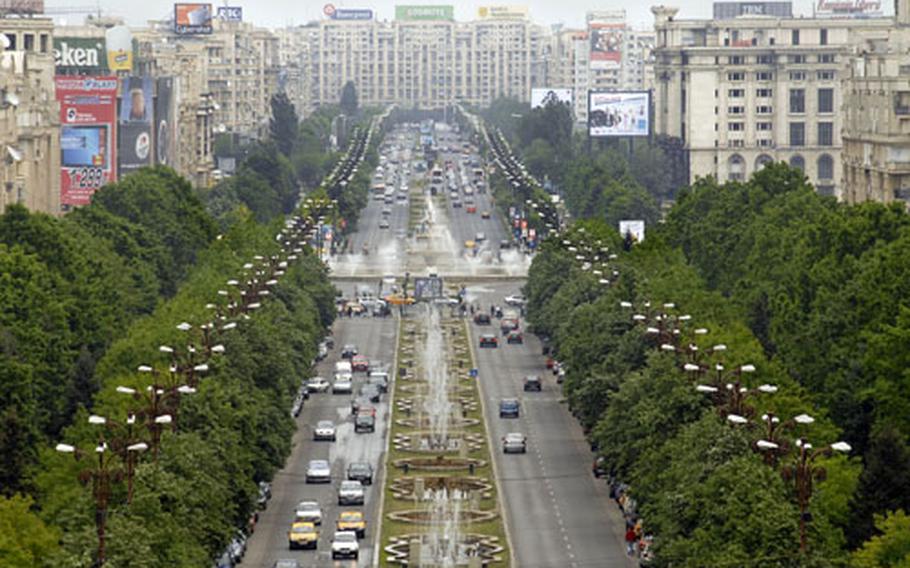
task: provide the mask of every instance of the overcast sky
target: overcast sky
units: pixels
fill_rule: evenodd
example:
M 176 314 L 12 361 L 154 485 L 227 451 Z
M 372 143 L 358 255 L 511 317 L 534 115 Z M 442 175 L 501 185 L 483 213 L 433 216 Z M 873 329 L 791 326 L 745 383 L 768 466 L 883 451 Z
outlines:
M 626 8 L 628 23 L 638 26 L 642 25 L 651 27 L 653 20 L 649 7 L 661 1 L 628 0 L 608 2 L 603 0 L 543 0 L 491 2 L 472 1 L 468 2 L 409 2 L 390 0 L 359 1 L 353 0 L 345 1 L 335 0 L 334 5 L 349 7 L 368 7 L 374 9 L 378 19 L 392 20 L 394 16 L 394 5 L 399 4 L 452 4 L 456 6 L 456 19 L 461 20 L 473 19 L 479 5 L 528 5 L 532 20 L 542 24 L 561 23 L 574 27 L 583 26 L 585 11 Z M 229 0 L 228 5 L 244 7 L 244 19 L 259 25 L 272 28 L 304 23 L 321 17 L 326 0 L 257 0 L 253 1 Z M 163 0 L 47 0 L 46 5 L 56 7 L 81 7 L 99 5 L 106 14 L 125 18 L 128 24 L 136 26 L 143 25 L 148 19 L 163 19 L 173 12 L 173 2 Z M 663 0 L 666 4 L 679 7 L 681 18 L 706 18 L 711 16 L 711 0 Z M 794 0 L 794 14 L 811 14 L 812 0 Z M 75 24 L 81 23 L 81 16 L 65 16 L 66 23 Z M 214 1 L 215 6 L 224 2 Z

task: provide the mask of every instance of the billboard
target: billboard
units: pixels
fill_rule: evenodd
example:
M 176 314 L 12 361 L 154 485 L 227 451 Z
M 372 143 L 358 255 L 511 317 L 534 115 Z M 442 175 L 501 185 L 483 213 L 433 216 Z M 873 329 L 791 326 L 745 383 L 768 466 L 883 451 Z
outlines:
M 226 6 L 220 6 L 217 10 L 216 20 L 227 22 L 243 22 L 243 11 L 242 7 Z
M 487 19 L 526 19 L 528 16 L 528 10 L 527 6 L 509 5 L 496 5 L 494 6 L 482 6 L 478 8 L 478 19 L 484 20 Z
M 882 6 L 880 0 L 819 0 L 816 9 L 816 14 L 821 17 L 851 17 L 862 18 L 882 16 Z
M 395 8 L 395 19 L 401 21 L 428 21 L 439 20 L 454 21 L 454 7 L 451 5 L 397 5 Z
M 211 4 L 193 3 L 179 3 L 174 5 L 174 33 L 182 35 L 212 34 L 212 26 L 213 12 Z
M 116 100 L 119 80 L 112 76 L 55 76 L 56 97 L 60 107 L 61 133 L 61 204 L 72 206 L 87 205 L 95 191 L 104 185 L 115 180 L 116 172 Z
M 589 137 L 613 137 L 650 136 L 650 91 L 605 92 L 590 91 L 588 103 L 588 119 Z
M 626 234 L 631 234 L 633 241 L 639 243 L 643 242 L 645 237 L 645 222 L 642 220 L 621 220 L 619 223 L 619 231 L 621 236 L 625 238 Z
M 63 36 L 53 38 L 53 50 L 57 74 L 80 75 L 103 75 L 109 71 L 106 51 L 105 38 L 84 38 Z
M 531 109 L 543 107 L 551 102 L 563 103 L 572 106 L 573 102 L 573 90 L 562 88 L 533 88 L 531 95 Z
M 44 0 L 0 0 L 0 14 L 10 14 L 27 15 L 44 14 Z
M 173 167 L 176 167 L 176 153 L 175 149 L 176 139 L 176 125 L 174 79 L 170 77 L 163 77 L 156 80 L 157 93 L 154 106 L 154 120 L 155 128 L 153 129 L 155 149 L 155 163 Z
M 152 152 L 152 116 L 153 110 L 152 87 L 152 79 L 148 77 L 130 77 L 122 80 L 118 139 L 119 171 L 120 178 L 151 164 Z
M 365 21 L 372 20 L 374 16 L 372 9 L 364 8 L 340 8 L 336 7 L 332 4 L 325 4 L 323 11 L 325 16 L 333 20 L 358 20 Z
M 610 23 L 591 21 L 588 26 L 590 46 L 590 68 L 595 69 L 605 69 L 618 67 L 621 63 L 623 38 L 625 23 Z
M 131 32 L 126 26 L 114 26 L 105 31 L 105 38 L 107 53 L 106 60 L 108 68 L 112 71 L 122 71 L 131 72 L 133 67 L 133 44 Z

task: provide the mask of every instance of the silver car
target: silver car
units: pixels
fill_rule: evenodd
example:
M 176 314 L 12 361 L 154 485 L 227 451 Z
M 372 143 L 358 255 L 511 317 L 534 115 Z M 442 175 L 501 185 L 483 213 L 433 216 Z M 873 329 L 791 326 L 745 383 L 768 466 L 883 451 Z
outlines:
M 360 480 L 346 480 L 341 482 L 338 492 L 338 505 L 363 505 L 365 500 L 364 488 Z
M 502 439 L 503 453 L 526 453 L 527 449 L 527 440 L 525 434 L 513 432 L 514 433 L 507 433 Z
M 332 394 L 351 394 L 353 391 L 353 379 L 351 375 L 344 373 L 346 374 L 336 374 L 334 382 L 332 386 Z
M 315 428 L 313 437 L 314 441 L 336 441 L 336 428 L 333 422 L 328 420 L 323 420 L 318 422 Z
M 307 467 L 305 479 L 306 483 L 331 483 L 331 467 L 328 461 L 324 460 L 310 460 Z
M 321 508 L 318 502 L 310 500 L 306 500 L 298 503 L 295 509 L 295 520 L 298 522 L 310 522 L 320 526 L 322 520 L 322 513 Z

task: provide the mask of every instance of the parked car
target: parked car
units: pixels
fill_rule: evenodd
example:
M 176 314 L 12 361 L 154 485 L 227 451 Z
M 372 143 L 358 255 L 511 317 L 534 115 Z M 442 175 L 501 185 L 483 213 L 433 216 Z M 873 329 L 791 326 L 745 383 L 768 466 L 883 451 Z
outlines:
M 247 549 L 247 538 L 246 534 L 239 530 L 236 532 L 234 537 L 229 544 L 228 549 L 232 559 L 236 563 L 240 563 Z
M 507 339 L 507 344 L 523 344 L 523 335 L 518 329 L 508 332 Z
M 331 468 L 329 462 L 326 460 L 310 460 L 306 471 L 305 478 L 306 483 L 331 483 Z
M 259 491 L 258 496 L 257 503 L 260 509 L 264 509 L 271 497 L 271 487 L 270 483 L 264 481 L 260 481 L 258 487 Z
M 505 398 L 500 400 L 499 407 L 499 418 L 519 418 L 520 414 L 520 404 L 517 398 Z
M 479 343 L 479 347 L 484 348 L 484 347 L 493 348 L 498 348 L 498 339 L 495 335 L 491 334 L 484 334 L 480 336 Z
M 322 377 L 313 377 L 307 381 L 306 386 L 307 390 L 311 393 L 320 393 L 325 392 L 329 389 L 330 385 L 329 381 Z
M 355 480 L 359 481 L 364 485 L 372 485 L 373 477 L 374 474 L 372 465 L 367 462 L 352 462 L 348 465 L 346 475 L 348 480 Z
M 305 500 L 298 503 L 295 509 L 295 521 L 312 523 L 316 525 L 320 525 L 322 521 L 322 511 L 318 502 L 311 500 Z
M 359 553 L 359 546 L 356 533 L 352 531 L 336 531 L 331 545 L 332 549 L 332 559 L 336 560 L 340 558 L 345 558 L 358 559 Z
M 365 500 L 365 494 L 363 484 L 358 480 L 346 480 L 341 482 L 338 491 L 338 506 L 351 505 L 363 505 Z
M 523 390 L 526 392 L 534 391 L 538 392 L 542 391 L 542 382 L 539 376 L 533 375 L 524 377 Z
M 502 439 L 502 445 L 503 453 L 527 453 L 527 440 L 525 434 L 512 432 L 505 435 Z
M 476 325 L 491 325 L 491 318 L 489 314 L 485 312 L 477 312 L 474 317 L 473 320 Z
M 609 472 L 607 468 L 606 458 L 602 456 L 598 456 L 593 462 L 592 467 L 592 473 L 595 478 L 599 478 L 607 476 Z
M 336 441 L 336 428 L 333 422 L 328 420 L 323 420 L 318 422 L 313 431 L 313 437 L 314 441 Z

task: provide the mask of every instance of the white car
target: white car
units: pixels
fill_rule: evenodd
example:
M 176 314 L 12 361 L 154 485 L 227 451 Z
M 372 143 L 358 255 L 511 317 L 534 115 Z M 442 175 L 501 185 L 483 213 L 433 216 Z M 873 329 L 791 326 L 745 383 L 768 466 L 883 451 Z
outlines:
M 357 539 L 356 531 L 335 531 L 332 543 L 332 559 L 347 558 L 358 559 L 359 553 L 359 545 Z
M 505 296 L 504 300 L 507 305 L 514 306 L 523 306 L 526 302 L 526 297 L 519 295 L 515 294 L 513 295 Z
M 328 420 L 323 420 L 318 422 L 315 428 L 313 437 L 314 441 L 336 441 L 336 429 L 334 423 Z
M 306 483 L 331 483 L 331 467 L 328 461 L 324 460 L 310 460 L 307 467 L 305 479 Z
M 526 453 L 527 449 L 527 440 L 524 434 L 515 432 L 511 433 L 507 433 L 502 439 L 503 453 Z
M 322 377 L 312 377 L 307 381 L 306 386 L 307 390 L 311 393 L 318 393 L 325 392 L 329 389 L 330 385 L 328 380 Z
M 358 480 L 346 480 L 341 482 L 338 491 L 338 505 L 363 505 L 365 500 L 365 495 L 362 483 Z
M 380 229 L 386 229 L 390 228 L 390 224 L 388 220 L 384 219 L 382 219 L 379 223 L 379 225 L 378 225 Z
M 295 522 L 310 522 L 320 526 L 322 520 L 322 513 L 321 508 L 318 502 L 307 500 L 298 503 L 295 509 Z
M 351 394 L 353 391 L 353 378 L 351 374 L 345 373 L 340 373 L 335 375 L 335 378 L 332 387 L 332 394 Z

